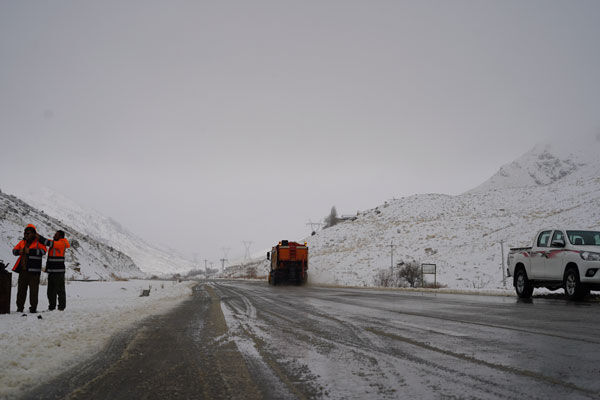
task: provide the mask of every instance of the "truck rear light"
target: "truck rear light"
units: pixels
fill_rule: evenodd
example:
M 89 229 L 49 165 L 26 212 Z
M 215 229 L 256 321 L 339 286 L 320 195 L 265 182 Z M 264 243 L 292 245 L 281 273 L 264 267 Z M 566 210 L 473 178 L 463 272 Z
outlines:
M 595 275 L 598 270 L 598 268 L 591 268 L 587 270 L 585 276 L 587 277 L 591 277 L 595 276 Z

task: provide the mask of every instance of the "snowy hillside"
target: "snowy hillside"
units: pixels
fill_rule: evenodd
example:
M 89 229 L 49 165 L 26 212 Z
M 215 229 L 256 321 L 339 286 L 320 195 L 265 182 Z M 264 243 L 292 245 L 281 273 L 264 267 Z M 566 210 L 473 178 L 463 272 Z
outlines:
M 131 257 L 137 266 L 144 272 L 150 275 L 154 274 L 159 275 L 186 272 L 194 268 L 193 263 L 174 254 L 167 249 L 159 249 L 140 238 L 123 227 L 117 222 L 95 211 L 85 209 L 69 199 L 47 188 L 43 188 L 38 192 L 32 192 L 21 195 L 25 200 L 39 209 L 93 238 L 119 250 Z
M 502 167 L 498 173 L 477 188 L 461 195 L 423 194 L 392 200 L 374 209 L 359 213 L 358 218 L 321 231 L 306 239 L 310 247 L 310 282 L 372 286 L 378 270 L 390 267 L 390 243 L 394 243 L 394 263 L 415 260 L 422 263 L 435 263 L 438 267 L 437 281 L 452 288 L 502 288 L 501 241 L 506 255 L 509 247 L 529 244 L 536 231 L 545 227 L 559 227 L 564 226 L 588 229 L 600 229 L 600 162 L 598 158 L 600 143 L 596 141 L 584 150 L 568 151 L 564 148 L 550 145 L 538 146 L 512 163 Z
M 573 148 L 565 144 L 541 144 L 536 146 L 530 151 L 511 163 L 501 167 L 498 172 L 485 182 L 469 192 L 482 192 L 492 189 L 501 189 L 511 187 L 524 187 L 549 185 L 576 172 L 581 169 L 585 170 L 592 166 L 596 163 L 597 155 L 598 141 L 589 143 L 589 146 Z
M 72 277 L 78 279 L 108 279 L 138 277 L 143 275 L 131 258 L 116 249 L 98 241 L 84 234 L 36 209 L 14 196 L 8 195 L 0 192 L 0 258 L 12 266 L 17 259 L 12 254 L 12 249 L 22 237 L 24 228 L 28 223 L 33 223 L 42 235 L 51 238 L 54 232 L 59 229 L 64 230 L 72 246 L 66 254 L 67 278 Z

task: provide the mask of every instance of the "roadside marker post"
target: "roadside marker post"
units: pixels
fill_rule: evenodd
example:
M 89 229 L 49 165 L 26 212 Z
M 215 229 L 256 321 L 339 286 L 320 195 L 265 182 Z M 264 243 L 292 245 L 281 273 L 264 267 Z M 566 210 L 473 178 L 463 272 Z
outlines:
M 500 241 L 501 249 L 501 261 L 502 279 L 503 287 L 506 287 L 506 274 L 504 266 L 505 265 L 504 258 L 504 241 Z

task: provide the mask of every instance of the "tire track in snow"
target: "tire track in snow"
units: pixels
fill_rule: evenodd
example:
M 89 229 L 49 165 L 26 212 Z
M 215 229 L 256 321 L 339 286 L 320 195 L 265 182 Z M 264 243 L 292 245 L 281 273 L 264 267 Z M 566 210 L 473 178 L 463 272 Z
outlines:
M 370 326 L 367 330 L 377 335 L 387 337 L 399 341 L 427 350 L 439 353 L 465 361 L 501 371 L 534 379 L 580 392 L 596 399 L 600 398 L 600 394 L 598 392 L 583 388 L 568 382 L 532 371 L 517 368 L 505 365 L 493 363 L 470 356 L 466 354 L 458 353 L 436 347 L 429 344 L 388 332 L 381 331 Z

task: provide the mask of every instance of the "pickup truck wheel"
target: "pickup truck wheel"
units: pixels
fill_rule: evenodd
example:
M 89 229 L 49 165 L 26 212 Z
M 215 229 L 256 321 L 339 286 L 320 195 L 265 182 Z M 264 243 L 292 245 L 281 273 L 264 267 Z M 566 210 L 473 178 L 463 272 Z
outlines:
M 566 270 L 564 277 L 564 286 L 565 294 L 569 300 L 577 300 L 583 298 L 587 293 L 586 288 L 581 284 L 578 271 L 574 268 L 570 268 Z
M 529 280 L 526 273 L 524 269 L 520 268 L 515 276 L 515 289 L 517 294 L 519 298 L 531 298 L 533 291 L 533 286 Z

